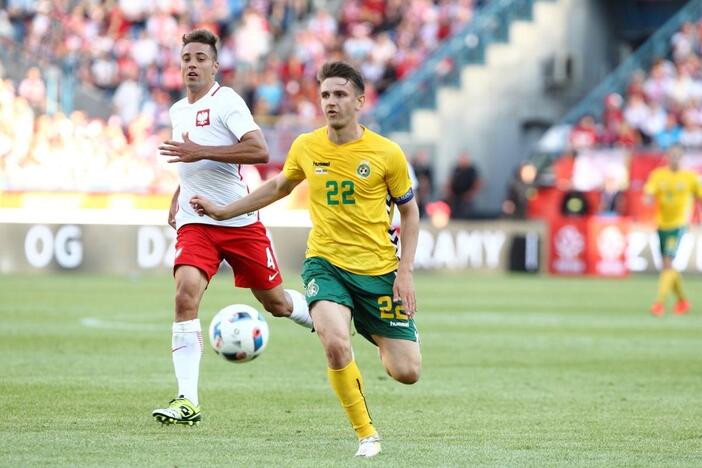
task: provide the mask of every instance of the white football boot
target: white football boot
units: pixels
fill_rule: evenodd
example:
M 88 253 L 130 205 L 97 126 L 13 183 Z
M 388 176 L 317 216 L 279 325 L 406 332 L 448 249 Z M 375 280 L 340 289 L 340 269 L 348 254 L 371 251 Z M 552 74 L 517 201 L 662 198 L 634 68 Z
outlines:
M 360 440 L 358 449 L 354 457 L 370 458 L 378 455 L 381 451 L 380 437 L 377 433 L 373 435 Z

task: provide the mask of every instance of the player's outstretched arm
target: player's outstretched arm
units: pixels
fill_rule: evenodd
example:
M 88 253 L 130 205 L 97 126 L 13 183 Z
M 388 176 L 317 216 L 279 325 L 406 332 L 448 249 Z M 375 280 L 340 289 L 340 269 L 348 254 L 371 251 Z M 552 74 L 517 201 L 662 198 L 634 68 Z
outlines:
M 168 140 L 159 145 L 159 155 L 171 157 L 167 162 L 172 163 L 182 162 L 189 163 L 205 159 L 226 163 L 243 164 L 256 164 L 267 163 L 269 159 L 268 148 L 264 136 L 260 130 L 254 130 L 243 135 L 240 141 L 231 145 L 219 146 L 208 146 L 197 144 L 190 139 L 187 132 L 182 134 L 183 142 Z
M 396 278 L 393 286 L 394 300 L 396 301 L 401 300 L 406 312 L 410 317 L 414 316 L 416 309 L 416 297 L 413 279 L 413 268 L 418 239 L 419 223 L 419 211 L 415 198 L 398 206 L 401 218 L 400 229 L 401 257 Z
M 269 180 L 263 184 L 257 189 L 248 195 L 224 206 L 219 206 L 215 204 L 207 198 L 199 195 L 195 195 L 190 199 L 190 203 L 194 210 L 201 216 L 206 215 L 217 220 L 222 220 L 231 218 L 260 209 L 288 195 L 302 180 L 289 180 L 282 172 L 275 177 Z

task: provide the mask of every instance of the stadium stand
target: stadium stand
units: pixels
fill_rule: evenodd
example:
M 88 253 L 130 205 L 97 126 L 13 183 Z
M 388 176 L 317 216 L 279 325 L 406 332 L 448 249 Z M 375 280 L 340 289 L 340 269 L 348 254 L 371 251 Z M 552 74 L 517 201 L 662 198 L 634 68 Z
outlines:
M 247 102 L 260 123 L 276 127 L 266 135 L 272 137 L 273 161 L 281 162 L 293 118 L 298 128 L 315 126 L 320 118 L 314 76 L 322 61 L 341 58 L 361 67 L 369 82 L 367 92 L 369 109 L 389 84 L 404 78 L 439 44 L 472 19 L 474 10 L 484 2 L 477 0 L 416 0 L 409 2 L 394 0 L 355 0 L 344 2 L 342 8 L 317 8 L 313 0 L 252 0 L 196 2 L 68 2 L 27 0 L 9 1 L 0 18 L 0 36 L 26 55 L 48 63 L 79 80 L 68 85 L 98 90 L 112 102 L 112 115 L 105 119 L 93 118 L 90 109 L 73 111 L 71 104 L 53 102 L 47 88 L 57 87 L 51 78 L 30 67 L 24 79 L 2 82 L 4 148 L 10 148 L 1 167 L 0 190 L 57 190 L 156 193 L 172 191 L 175 178 L 172 169 L 157 160 L 156 144 L 167 137 L 167 109 L 182 93 L 179 66 L 180 36 L 194 27 L 206 27 L 220 34 L 220 82 L 235 88 Z M 292 37 L 294 45 L 281 56 L 278 41 Z M 86 148 L 93 152 L 89 165 L 83 159 Z M 51 164 L 46 164 L 48 147 L 52 148 Z M 57 166 L 65 177 L 56 178 Z M 21 114 L 22 125 L 13 125 Z M 63 107 L 66 113 L 52 111 Z M 99 144 L 105 138 L 112 144 Z
M 602 201 L 609 191 L 621 191 L 623 203 L 618 212 L 637 221 L 651 220 L 653 210 L 641 203 L 643 185 L 650 171 L 661 165 L 661 153 L 673 145 L 681 145 L 687 149 L 684 166 L 702 173 L 702 72 L 702 21 L 685 21 L 681 28 L 671 36 L 668 56 L 655 58 L 647 71 L 637 70 L 630 75 L 623 96 L 614 92 L 606 96 L 599 119 L 590 114 L 583 114 L 571 128 L 568 137 L 566 154 L 554 162 L 552 170 L 555 177 L 533 202 L 532 216 L 550 218 L 555 214 L 545 207 L 556 205 L 553 198 L 573 191 L 582 192 L 591 207 L 602 206 Z M 586 214 L 597 214 L 593 208 Z

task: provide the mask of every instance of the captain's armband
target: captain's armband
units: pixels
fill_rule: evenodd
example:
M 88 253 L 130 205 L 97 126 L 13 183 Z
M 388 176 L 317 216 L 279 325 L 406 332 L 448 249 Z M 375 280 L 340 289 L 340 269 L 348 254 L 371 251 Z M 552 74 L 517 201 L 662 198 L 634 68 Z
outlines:
M 408 202 L 414 198 L 414 193 L 412 188 L 410 187 L 408 191 L 404 194 L 399 197 L 394 198 L 393 201 L 394 201 L 396 205 L 400 205 L 404 204 Z

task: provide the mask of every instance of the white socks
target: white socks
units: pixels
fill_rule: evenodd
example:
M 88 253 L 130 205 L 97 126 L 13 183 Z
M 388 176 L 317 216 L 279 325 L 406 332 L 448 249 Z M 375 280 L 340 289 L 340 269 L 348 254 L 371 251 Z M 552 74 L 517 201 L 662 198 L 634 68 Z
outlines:
M 306 300 L 303 294 L 295 290 L 289 289 L 284 289 L 285 293 L 290 299 L 293 305 L 293 309 L 292 314 L 287 318 L 302 326 L 311 329 L 313 328 L 313 322 L 311 318 Z
M 198 394 L 199 366 L 203 348 L 203 342 L 200 319 L 173 323 L 172 332 L 172 356 L 175 373 L 178 384 L 178 395 L 182 395 L 195 405 L 199 405 Z M 295 290 L 285 289 L 286 293 L 293 305 L 293 311 L 289 318 L 296 323 L 312 330 L 313 324 L 305 298 L 301 293 Z
M 196 319 L 193 320 L 173 323 L 172 346 L 172 356 L 174 367 L 179 389 L 177 395 L 181 395 L 190 400 L 195 406 L 199 405 L 197 389 L 199 376 L 199 366 L 203 348 L 200 320 Z

